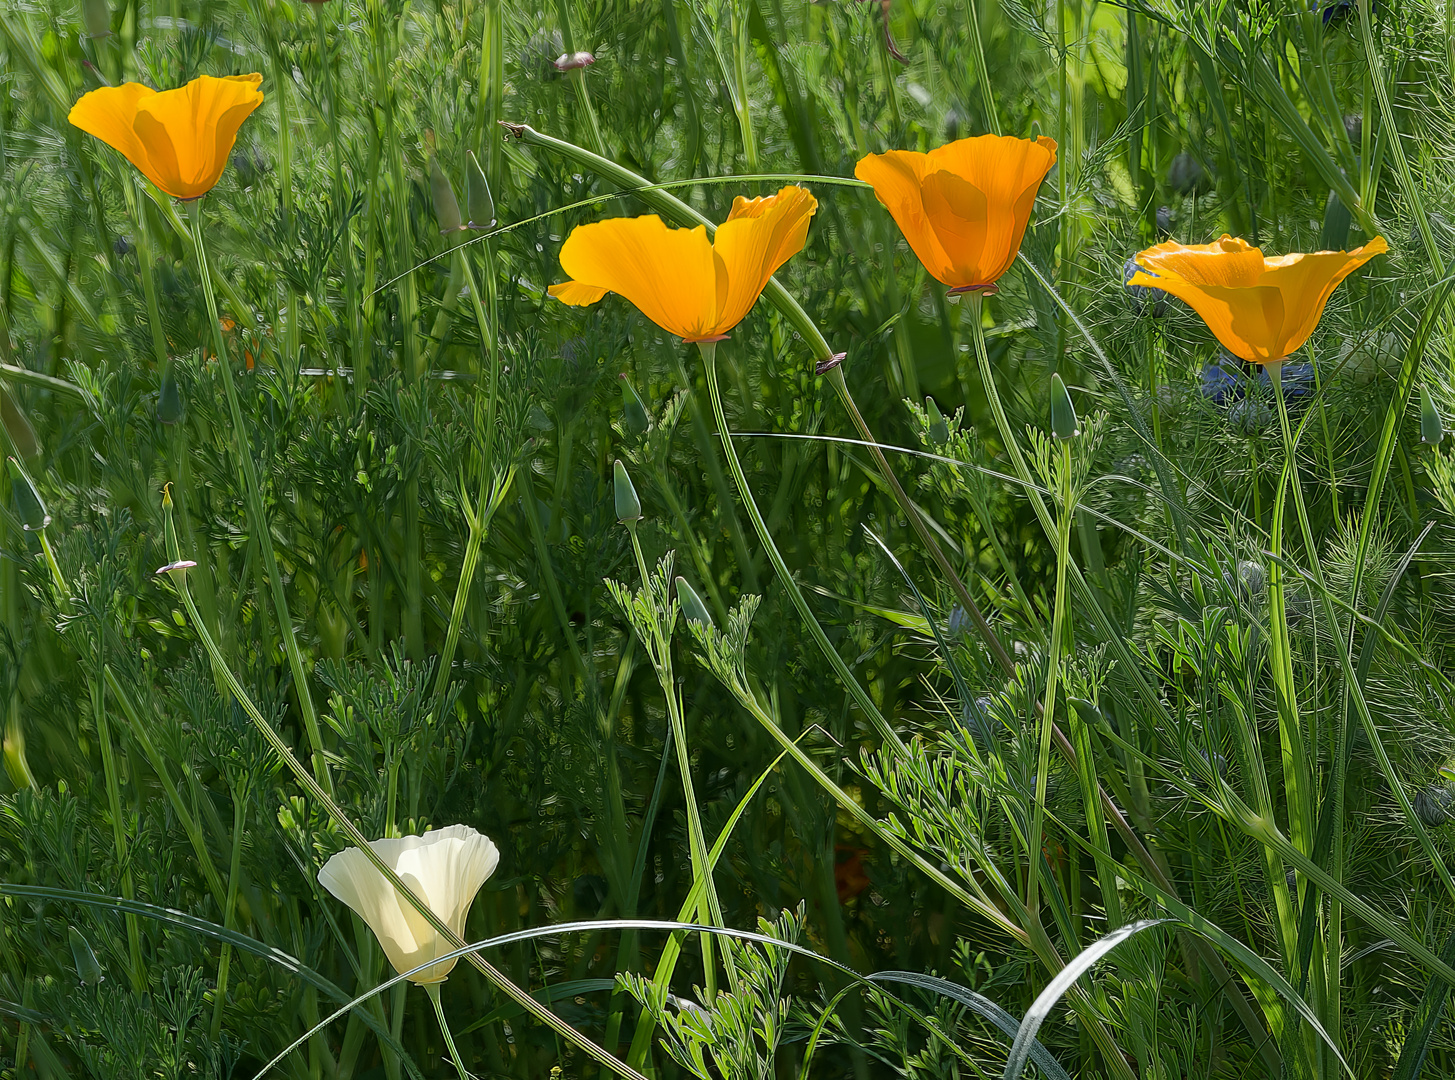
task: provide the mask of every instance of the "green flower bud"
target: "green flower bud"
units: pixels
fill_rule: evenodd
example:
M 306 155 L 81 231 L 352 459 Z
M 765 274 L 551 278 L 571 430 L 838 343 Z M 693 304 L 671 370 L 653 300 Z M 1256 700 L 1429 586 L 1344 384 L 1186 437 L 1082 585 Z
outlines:
M 1443 428 L 1440 416 L 1427 389 L 1421 385 L 1420 392 L 1420 414 L 1421 442 L 1431 446 L 1436 446 L 1443 440 Z
M 39 531 L 45 529 L 52 520 L 40 496 L 28 474 L 13 456 L 7 460 L 18 515 L 25 531 Z
M 94 952 L 88 942 L 73 925 L 68 931 L 69 942 L 78 976 L 82 984 L 89 985 L 99 984 L 104 978 L 101 967 Z
M 459 206 L 449 181 L 441 169 L 435 156 L 431 154 L 429 158 L 430 177 L 429 181 L 433 205 L 441 234 L 447 236 L 462 229 L 462 219 Z
M 613 465 L 615 508 L 618 520 L 622 523 L 633 527 L 643 517 L 641 503 L 623 463 L 618 458 Z
M 696 623 L 709 628 L 715 626 L 712 618 L 701 598 L 683 577 L 679 576 L 675 579 L 676 591 L 684 617 L 691 623 Z
M 627 375 L 623 373 L 619 375 L 623 402 L 623 421 L 626 428 L 632 435 L 638 436 L 645 432 L 650 424 L 644 404 Z
M 469 215 L 468 228 L 476 230 L 485 230 L 491 228 L 496 222 L 494 201 L 488 185 L 487 179 L 473 151 L 467 151 L 466 171 L 467 183 L 467 207 Z
M 1080 433 L 1079 421 L 1065 384 L 1058 373 L 1052 375 L 1051 400 L 1051 427 L 1053 436 L 1058 440 L 1066 440 L 1077 437 Z
M 928 436 L 933 446 L 943 446 L 949 439 L 948 425 L 932 397 L 927 396 L 925 400 L 925 406 L 929 423 Z

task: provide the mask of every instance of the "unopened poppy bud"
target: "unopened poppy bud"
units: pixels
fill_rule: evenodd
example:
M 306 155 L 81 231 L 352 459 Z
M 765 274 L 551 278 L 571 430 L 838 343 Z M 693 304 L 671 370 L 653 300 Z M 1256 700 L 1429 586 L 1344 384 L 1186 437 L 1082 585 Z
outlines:
M 101 967 L 90 944 L 74 926 L 68 928 L 68 937 L 78 977 L 81 983 L 87 985 L 99 984 L 104 978 Z
M 1080 432 L 1079 421 L 1067 389 L 1058 372 L 1052 376 L 1051 399 L 1051 427 L 1053 436 L 1058 440 L 1067 440 L 1079 436 Z
M 165 425 L 173 425 L 181 420 L 183 413 L 183 405 L 174 371 L 169 367 L 162 379 L 156 413 L 158 421 Z
M 615 510 L 619 521 L 633 527 L 643 516 L 641 504 L 632 482 L 621 460 L 617 459 L 613 465 Z
M 1440 416 L 1427 389 L 1423 385 L 1420 390 L 1421 417 L 1420 421 L 1421 433 L 1421 442 L 1427 445 L 1436 446 L 1443 440 L 1443 428 Z
M 88 36 L 94 39 L 101 39 L 111 35 L 111 11 L 106 0 L 83 0 L 82 5 L 83 17 L 87 28 Z
M 649 425 L 649 419 L 644 404 L 627 375 L 622 372 L 619 377 L 623 402 L 623 424 L 633 436 L 638 436 L 645 432 Z
M 592 53 L 585 51 L 577 51 L 570 53 L 563 53 L 554 61 L 553 66 L 559 71 L 564 72 L 587 67 L 595 62 L 595 58 Z
M 467 181 L 467 208 L 469 215 L 468 227 L 475 230 L 483 230 L 491 228 L 496 222 L 494 201 L 488 185 L 487 179 L 473 151 L 467 151 L 466 171 Z
M 18 516 L 26 532 L 37 532 L 46 528 L 52 520 L 40 496 L 27 472 L 13 456 L 7 460 Z
M 711 616 L 699 595 L 683 577 L 679 576 L 675 580 L 676 591 L 684 617 L 690 622 L 711 628 L 715 625 Z
M 441 235 L 447 236 L 462 229 L 462 218 L 458 202 L 448 179 L 444 174 L 435 156 L 431 154 L 429 158 L 430 174 L 429 178 L 432 201 Z
M 925 406 L 928 422 L 928 436 L 932 446 L 943 446 L 949 439 L 948 425 L 933 398 L 928 396 L 925 400 Z

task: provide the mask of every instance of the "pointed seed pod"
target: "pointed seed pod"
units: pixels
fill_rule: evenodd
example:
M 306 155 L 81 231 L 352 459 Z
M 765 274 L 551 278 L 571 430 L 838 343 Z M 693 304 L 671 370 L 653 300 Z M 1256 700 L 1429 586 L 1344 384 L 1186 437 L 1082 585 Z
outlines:
M 474 230 L 486 230 L 494 226 L 496 219 L 494 201 L 485 175 L 473 151 L 467 151 L 467 159 L 465 168 L 467 180 L 467 208 L 469 216 L 468 227 Z
M 632 482 L 621 460 L 617 459 L 614 463 L 613 470 L 615 507 L 618 520 L 622 523 L 632 527 L 643 517 L 641 504 Z
M 69 943 L 78 976 L 82 984 L 89 985 L 99 984 L 104 978 L 101 966 L 88 942 L 76 928 L 73 926 L 68 928 Z
M 462 229 L 462 220 L 459 205 L 449 181 L 440 167 L 437 158 L 431 153 L 429 159 L 429 182 L 432 201 L 441 235 L 447 236 Z
M 929 423 L 928 434 L 931 444 L 938 447 L 947 444 L 949 437 L 948 425 L 932 397 L 927 396 L 925 400 L 925 408 Z
M 1078 418 L 1066 387 L 1059 374 L 1052 375 L 1051 400 L 1051 427 L 1054 438 L 1058 440 L 1068 440 L 1079 436 L 1080 430 Z
M 46 528 L 52 520 L 40 496 L 28 474 L 13 456 L 7 460 L 18 515 L 21 521 L 23 529 L 28 532 L 37 532 Z
M 1440 416 L 1427 389 L 1421 385 L 1420 396 L 1421 416 L 1420 420 L 1421 434 L 1421 443 L 1435 447 L 1443 440 L 1443 428 Z
M 676 591 L 684 617 L 691 623 L 695 623 L 710 628 L 714 627 L 714 622 L 702 599 L 682 576 L 678 576 L 675 580 Z
M 623 402 L 623 424 L 633 436 L 638 436 L 645 432 L 649 425 L 649 419 L 643 402 L 629 378 L 624 372 L 619 375 Z

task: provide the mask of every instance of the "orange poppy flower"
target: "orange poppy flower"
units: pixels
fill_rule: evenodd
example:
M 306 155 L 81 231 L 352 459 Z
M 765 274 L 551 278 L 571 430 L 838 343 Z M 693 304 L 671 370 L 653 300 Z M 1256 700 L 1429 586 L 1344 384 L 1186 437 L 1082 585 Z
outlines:
M 136 82 L 97 89 L 81 97 L 68 115 L 71 123 L 116 149 L 161 190 L 180 200 L 200 198 L 215 186 L 227 162 L 241 124 L 263 100 L 260 73 L 221 78 L 202 75 L 180 88 L 159 92 Z
M 593 305 L 609 292 L 619 293 L 659 326 L 689 342 L 719 341 L 746 316 L 776 270 L 803 247 L 817 201 L 806 189 L 788 185 L 772 196 L 750 199 L 738 196 L 727 219 L 709 242 L 705 226 L 679 230 L 667 227 L 656 215 L 612 219 L 576 227 L 563 245 L 559 261 L 572 280 L 549 287 L 549 294 L 571 306 Z
M 1015 260 L 1041 183 L 1057 160 L 1057 142 L 1044 136 L 1033 141 L 1007 136 L 986 135 L 955 141 L 928 153 L 898 150 L 866 156 L 857 163 L 854 176 L 869 183 L 901 229 L 910 246 L 930 274 L 957 294 L 974 290 L 989 291 Z
M 1329 297 L 1342 280 L 1367 261 L 1389 249 L 1384 239 L 1377 236 L 1355 251 L 1300 253 L 1269 258 L 1241 239 L 1225 235 L 1212 244 L 1185 246 L 1171 241 L 1147 249 L 1135 257 L 1140 270 L 1128 284 L 1160 289 L 1187 302 L 1203 319 L 1220 343 L 1235 356 L 1259 364 L 1281 361 L 1305 343 L 1317 325 Z

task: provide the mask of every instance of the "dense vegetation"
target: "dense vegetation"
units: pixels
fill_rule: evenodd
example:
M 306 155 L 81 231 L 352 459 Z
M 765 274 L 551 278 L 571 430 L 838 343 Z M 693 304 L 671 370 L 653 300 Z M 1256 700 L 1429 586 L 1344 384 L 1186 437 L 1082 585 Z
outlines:
M 479 1076 L 968 1077 L 1002 1073 L 1017 1023 L 1044 1018 L 1030 1069 L 1093 1078 L 1455 1075 L 1445 998 L 1455 982 L 1455 635 L 1455 474 L 1439 418 L 1454 416 L 1455 5 L 1449 0 L 1132 1 L 558 0 L 546 10 L 485 0 L 2 2 L 0 17 L 0 412 L 9 467 L 0 480 L 0 1077 L 251 1077 L 299 1037 L 271 1074 L 323 1078 L 455 1075 L 427 996 L 401 981 L 325 1026 L 331 1012 L 394 974 L 370 930 L 317 883 L 320 864 L 355 841 L 466 823 L 494 839 L 501 863 L 472 906 L 466 940 L 536 930 L 455 967 L 440 996 L 465 1066 Z M 684 226 L 792 182 L 819 200 L 806 246 L 716 353 L 720 411 L 702 357 L 617 297 L 577 309 L 546 297 L 574 225 L 653 212 Z M 1015 263 L 993 297 L 947 298 L 854 169 L 864 154 L 939 145 L 986 131 L 1054 136 L 1060 149 Z M 1224 353 L 1187 305 L 1124 285 L 1133 254 L 1166 238 L 1205 244 L 1227 231 L 1274 253 L 1351 249 L 1381 234 L 1391 249 L 1343 284 L 1280 382 Z M 83 92 L 133 79 L 157 88 L 256 70 L 264 93 L 210 195 L 176 203 L 66 117 Z M 615 919 L 675 921 L 764 933 L 797 947 L 648 928 L 552 926 Z M 496 224 L 447 232 L 450 201 L 482 217 L 469 151 L 490 185 Z M 1069 387 L 1081 433 L 1049 440 L 1057 375 Z M 643 507 L 631 528 L 618 521 L 628 481 Z M 288 770 L 263 730 L 279 732 L 305 775 Z M 510 980 L 565 1023 L 530 1016 Z M 1079 956 L 1079 979 L 1032 1003 Z

